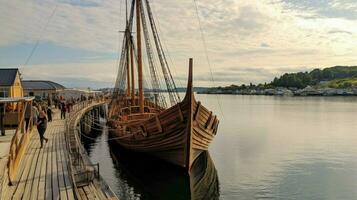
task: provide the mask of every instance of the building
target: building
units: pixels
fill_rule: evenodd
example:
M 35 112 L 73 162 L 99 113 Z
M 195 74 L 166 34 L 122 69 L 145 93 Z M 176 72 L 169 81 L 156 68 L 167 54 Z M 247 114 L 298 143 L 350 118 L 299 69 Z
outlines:
M 5 69 L 0 69 L 0 98 L 3 97 L 23 97 L 23 89 L 20 76 L 19 70 L 16 68 L 3 68 Z
M 80 89 L 66 89 L 59 92 L 59 96 L 61 96 L 65 99 L 68 99 L 72 98 L 77 99 L 82 97 L 86 97 L 87 98 L 91 96 L 94 97 L 103 94 L 101 91 L 86 90 Z
M 27 96 L 35 96 L 35 97 L 47 99 L 49 96 L 52 99 L 57 96 L 58 96 L 58 93 L 66 89 L 63 85 L 51 81 L 39 80 L 23 80 L 22 83 L 24 91 L 24 95 Z

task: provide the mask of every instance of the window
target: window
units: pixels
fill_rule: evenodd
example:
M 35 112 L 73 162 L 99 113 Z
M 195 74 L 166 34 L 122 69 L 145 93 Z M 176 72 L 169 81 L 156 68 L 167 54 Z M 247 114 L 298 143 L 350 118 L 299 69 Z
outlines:
M 1 89 L 0 90 L 0 98 L 9 97 L 8 89 L 3 88 Z

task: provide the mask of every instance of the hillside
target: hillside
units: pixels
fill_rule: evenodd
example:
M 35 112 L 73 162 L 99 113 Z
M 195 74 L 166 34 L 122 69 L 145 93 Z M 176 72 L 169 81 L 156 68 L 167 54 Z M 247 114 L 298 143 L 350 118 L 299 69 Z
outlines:
M 328 81 L 337 80 L 330 84 L 334 87 L 342 87 L 346 86 L 347 87 L 352 86 L 354 82 L 354 78 L 357 78 L 357 66 L 350 66 L 352 67 L 344 66 L 336 66 L 328 68 L 322 69 L 315 69 L 310 72 L 286 73 L 278 78 L 275 78 L 271 83 L 272 86 L 277 87 L 284 87 L 304 88 L 309 85 L 316 85 L 323 81 Z M 353 78 L 350 82 L 347 80 Z M 336 81 L 339 79 L 341 81 Z

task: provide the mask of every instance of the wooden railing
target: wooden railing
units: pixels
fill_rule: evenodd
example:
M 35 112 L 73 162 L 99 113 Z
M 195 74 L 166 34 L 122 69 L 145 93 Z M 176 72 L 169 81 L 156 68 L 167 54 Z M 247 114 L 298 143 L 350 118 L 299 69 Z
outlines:
M 108 186 L 100 175 L 99 170 L 99 164 L 93 165 L 90 160 L 86 152 L 81 143 L 80 134 L 77 128 L 77 124 L 84 113 L 88 111 L 92 108 L 100 105 L 106 103 L 106 100 L 103 98 L 97 98 L 81 102 L 74 105 L 66 121 L 66 141 L 69 152 L 68 156 L 70 172 L 72 179 L 72 183 L 78 196 L 77 186 L 82 186 L 88 184 L 92 182 L 99 188 L 103 190 L 107 196 L 106 199 L 117 199 L 115 195 Z
M 30 108 L 30 116 L 27 129 L 25 127 L 25 113 L 28 108 L 28 106 L 32 106 L 32 100 L 34 99 L 28 98 L 27 99 L 23 99 L 19 100 L 16 102 L 19 108 L 18 110 L 20 118 L 19 117 L 18 125 L 14 134 L 11 141 L 10 146 L 8 161 L 8 171 L 9 185 L 12 185 L 12 183 L 15 178 L 18 168 L 20 162 L 24 154 L 26 148 L 32 135 L 33 125 L 32 108 Z

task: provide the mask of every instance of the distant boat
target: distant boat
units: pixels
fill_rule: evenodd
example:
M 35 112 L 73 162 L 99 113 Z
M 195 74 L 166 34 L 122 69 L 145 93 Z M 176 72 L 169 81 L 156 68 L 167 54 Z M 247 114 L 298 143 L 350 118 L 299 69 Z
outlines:
M 147 195 L 154 199 L 169 199 L 174 200 L 179 199 L 202 200 L 218 200 L 220 195 L 219 186 L 219 180 L 216 169 L 208 151 L 202 152 L 192 165 L 191 174 L 188 175 L 177 168 L 168 166 L 162 163 L 155 163 L 155 160 L 142 156 L 136 156 L 135 154 L 126 152 L 118 149 L 116 145 L 110 144 L 110 150 L 111 156 L 116 166 L 120 168 L 121 172 L 120 175 L 129 186 L 129 187 L 133 187 L 135 193 L 145 193 L 140 195 L 146 196 Z
M 180 100 L 174 80 L 173 80 L 157 30 L 154 18 L 152 14 L 150 4 L 148 0 L 132 0 L 130 9 L 130 13 L 127 17 L 126 29 L 124 34 L 123 45 L 119 66 L 118 74 L 112 101 L 109 106 L 109 113 L 108 124 L 110 128 L 110 135 L 118 143 L 125 148 L 136 151 L 148 153 L 174 164 L 186 168 L 189 172 L 193 161 L 204 151 L 208 150 L 209 145 L 215 136 L 217 132 L 219 121 L 217 117 L 198 101 L 196 101 L 193 90 L 193 59 L 189 59 L 189 70 L 186 94 L 183 100 Z M 141 45 L 142 36 L 141 29 L 143 29 L 147 56 L 149 74 L 143 75 L 142 44 Z M 136 46 L 132 35 L 134 13 L 136 14 Z M 144 93 L 144 76 L 146 79 L 145 89 L 149 85 L 153 88 Z M 168 94 L 172 106 L 168 106 L 164 94 Z M 161 71 L 155 66 L 155 59 L 159 60 Z M 156 55 L 152 49 L 152 38 L 156 48 Z M 135 78 L 137 74 L 138 90 L 135 87 Z M 149 28 L 146 23 L 150 22 L 150 29 L 152 34 L 149 34 Z M 160 86 L 165 82 L 165 87 Z

